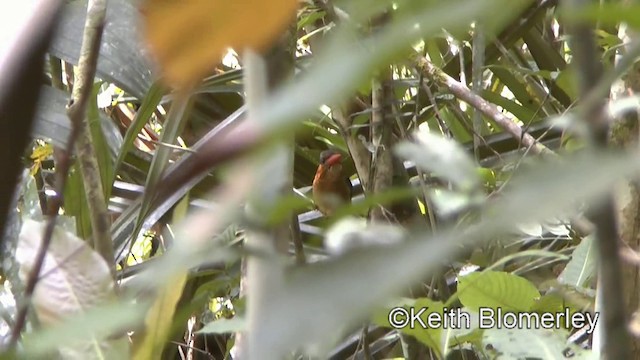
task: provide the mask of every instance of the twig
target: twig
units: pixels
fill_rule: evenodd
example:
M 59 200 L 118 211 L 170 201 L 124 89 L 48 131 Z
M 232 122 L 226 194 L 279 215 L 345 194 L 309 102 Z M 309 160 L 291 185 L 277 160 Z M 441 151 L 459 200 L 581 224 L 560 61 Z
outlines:
M 304 265 L 306 262 L 306 257 L 304 251 L 304 246 L 301 234 L 298 216 L 294 213 L 292 213 L 291 220 L 291 228 L 290 228 L 292 240 L 294 245 L 296 264 L 300 265 Z
M 364 358 L 366 360 L 373 360 L 372 354 L 371 353 L 369 337 L 368 328 L 368 324 L 363 327 L 362 334 L 362 347 Z
M 417 53 L 413 55 L 413 62 L 418 71 L 427 78 L 433 81 L 439 86 L 447 88 L 455 97 L 468 103 L 486 116 L 492 119 L 500 126 L 518 140 L 521 140 L 523 145 L 527 147 L 531 147 L 532 152 L 536 154 L 544 154 L 553 155 L 555 153 L 539 142 L 529 134 L 523 131 L 521 127 L 514 122 L 511 118 L 501 112 L 496 105 L 490 103 L 474 93 L 463 84 L 457 81 L 427 60 L 426 58 Z
M 479 97 L 482 90 L 484 63 L 485 61 L 485 35 L 482 24 L 476 21 L 473 34 L 472 59 L 472 92 Z M 479 147 L 480 149 L 480 136 L 483 126 L 482 114 L 478 108 L 474 108 L 473 117 L 473 126 L 474 132 L 473 143 L 474 155 L 477 162 L 480 158 Z
M 181 347 L 195 351 L 200 353 L 206 356 L 211 359 L 215 359 L 215 357 L 210 353 L 204 350 L 182 343 L 175 341 L 170 341 L 170 343 L 174 344 Z
M 425 220 L 429 221 L 430 226 L 430 230 L 435 234 L 437 227 L 435 216 L 433 213 L 434 208 L 428 194 L 425 178 L 426 175 L 424 173 L 420 168 L 416 166 L 416 170 L 420 184 L 422 199 L 423 203 L 425 207 L 425 212 L 424 216 Z M 402 125 L 398 111 L 397 106 L 392 106 L 393 115 L 396 120 L 396 124 L 399 130 L 402 139 L 408 139 L 408 136 Z M 416 95 L 416 112 L 414 116 L 412 121 L 417 121 L 417 107 L 419 95 L 419 90 Z M 420 84 L 422 84 L 422 77 L 420 74 Z M 435 102 L 433 102 L 433 106 L 436 106 Z
M 191 153 L 195 153 L 198 152 L 190 148 L 185 148 L 180 146 L 167 143 L 160 141 L 153 140 L 149 140 L 149 142 L 156 145 L 161 146 L 167 147 L 175 150 L 187 152 Z
M 434 95 L 429 86 L 425 82 L 421 82 L 422 87 L 426 93 L 432 106 L 434 110 L 434 115 L 442 133 L 447 135 L 449 138 L 453 137 L 450 130 L 446 125 L 441 114 Z M 419 73 L 419 75 L 422 79 L 424 77 L 422 73 Z
M 16 316 L 15 325 L 12 330 L 9 346 L 13 348 L 17 343 L 25 324 L 30 301 L 36 286 L 45 257 L 52 239 L 58 213 L 63 203 L 63 194 L 71 162 L 71 155 L 75 143 L 81 131 L 81 121 L 86 111 L 86 107 L 92 88 L 91 84 L 86 80 L 80 80 L 74 87 L 74 92 L 78 96 L 68 106 L 67 111 L 73 125 L 66 144 L 64 156 L 62 156 L 56 170 L 56 193 L 52 198 L 49 204 L 50 215 L 45 228 L 42 243 L 36 255 L 32 271 L 28 275 L 24 293 L 25 303 L 19 310 Z M 79 64 L 84 79 L 93 79 L 95 74 L 103 26 L 101 21 L 95 28 L 91 37 L 84 36 Z M 92 4 L 103 1 L 97 1 L 89 4 L 87 22 L 90 22 Z

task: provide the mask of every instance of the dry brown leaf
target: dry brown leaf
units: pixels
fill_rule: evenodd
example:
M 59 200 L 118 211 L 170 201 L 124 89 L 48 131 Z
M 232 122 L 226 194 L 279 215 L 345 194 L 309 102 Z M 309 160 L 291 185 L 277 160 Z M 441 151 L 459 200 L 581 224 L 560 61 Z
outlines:
M 212 69 L 215 64 L 219 63 L 229 47 L 240 51 L 248 48 L 264 50 L 286 26 L 289 21 L 293 22 L 298 0 L 236 0 L 232 1 L 222 0 L 146 0 L 142 11 L 145 22 L 144 37 L 170 84 L 181 87 L 192 84 Z
M 83 240 L 59 227 L 56 227 L 41 270 L 39 279 L 33 293 L 32 304 L 40 322 L 45 327 L 54 326 L 96 307 L 113 301 L 117 298 L 114 282 L 111 276 L 110 267 L 101 256 L 88 246 Z M 121 336 L 108 339 L 97 338 L 91 333 L 87 333 L 85 338 L 79 339 L 73 344 L 58 347 L 62 359 L 127 359 L 129 351 L 127 339 Z M 42 236 L 47 223 L 24 219 L 15 256 L 20 266 L 20 275 L 24 282 L 33 269 L 36 256 L 42 244 Z

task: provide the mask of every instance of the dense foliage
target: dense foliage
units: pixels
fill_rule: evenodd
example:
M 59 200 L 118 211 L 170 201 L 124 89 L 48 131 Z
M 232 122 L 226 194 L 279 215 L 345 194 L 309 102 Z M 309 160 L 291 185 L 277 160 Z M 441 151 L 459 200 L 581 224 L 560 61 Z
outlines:
M 126 359 L 326 358 L 337 359 L 497 359 L 640 358 L 639 329 L 632 316 L 638 307 L 639 193 L 637 186 L 637 74 L 639 7 L 634 3 L 538 0 L 396 1 L 245 1 L 226 6 L 224 1 L 171 2 L 150 0 L 135 5 L 125 0 L 89 2 L 80 0 L 63 3 L 33 98 L 35 112 L 28 146 L 23 152 L 18 185 L 2 184 L 10 214 L 4 220 L 0 332 L 1 358 Z M 348 178 L 352 189 L 339 188 L 344 206 L 316 209 L 319 175 L 340 158 L 339 179 Z M 47 224 L 55 220 L 58 227 L 47 235 Z M 8 98 L 0 91 L 0 111 Z

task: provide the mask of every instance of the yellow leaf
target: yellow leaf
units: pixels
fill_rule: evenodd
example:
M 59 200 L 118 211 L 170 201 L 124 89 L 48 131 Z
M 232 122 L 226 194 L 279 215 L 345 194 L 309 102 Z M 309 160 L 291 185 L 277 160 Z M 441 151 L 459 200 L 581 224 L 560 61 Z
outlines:
M 30 175 L 33 176 L 37 173 L 41 166 L 43 161 L 50 157 L 53 153 L 53 149 L 51 144 L 46 144 L 41 146 L 37 146 L 32 152 L 30 158 L 33 160 L 33 164 L 30 170 Z
M 145 328 L 146 332 L 142 344 L 137 349 L 134 356 L 134 360 L 160 359 L 164 345 L 170 333 L 173 322 L 176 307 L 181 296 L 187 279 L 187 272 L 185 271 L 171 277 L 161 289 L 155 301 L 147 314 L 145 322 Z
M 241 51 L 248 47 L 259 51 L 265 49 L 285 28 L 288 23 L 294 20 L 298 0 L 229 0 L 145 0 L 142 12 L 145 19 L 144 36 L 154 56 L 159 63 L 166 78 L 172 85 L 181 86 L 191 85 L 213 68 L 215 64 L 220 62 L 229 47 Z
M 41 164 L 41 162 L 39 161 L 35 161 L 30 169 L 30 176 L 35 176 L 40 168 Z
M 39 161 L 45 160 L 53 154 L 53 149 L 51 145 L 52 144 L 46 144 L 42 146 L 37 146 L 33 151 L 30 157 L 34 160 Z
M 147 314 L 145 321 L 145 327 L 146 331 L 144 339 L 141 345 L 137 349 L 133 360 L 160 359 L 165 342 L 170 334 L 171 327 L 173 323 L 176 307 L 181 296 L 187 280 L 188 273 L 186 269 L 182 269 L 167 280 L 160 289 L 155 301 Z M 189 194 L 187 193 L 177 205 L 173 220 L 177 223 L 181 221 L 186 215 L 186 210 L 189 203 Z

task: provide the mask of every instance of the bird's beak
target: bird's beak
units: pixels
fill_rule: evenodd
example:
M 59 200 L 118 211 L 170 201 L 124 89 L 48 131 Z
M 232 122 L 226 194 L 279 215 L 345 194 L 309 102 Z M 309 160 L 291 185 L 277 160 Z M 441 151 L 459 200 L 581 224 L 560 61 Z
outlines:
M 336 164 L 340 162 L 341 160 L 341 154 L 334 154 L 328 158 L 325 163 L 326 166 L 331 166 Z

